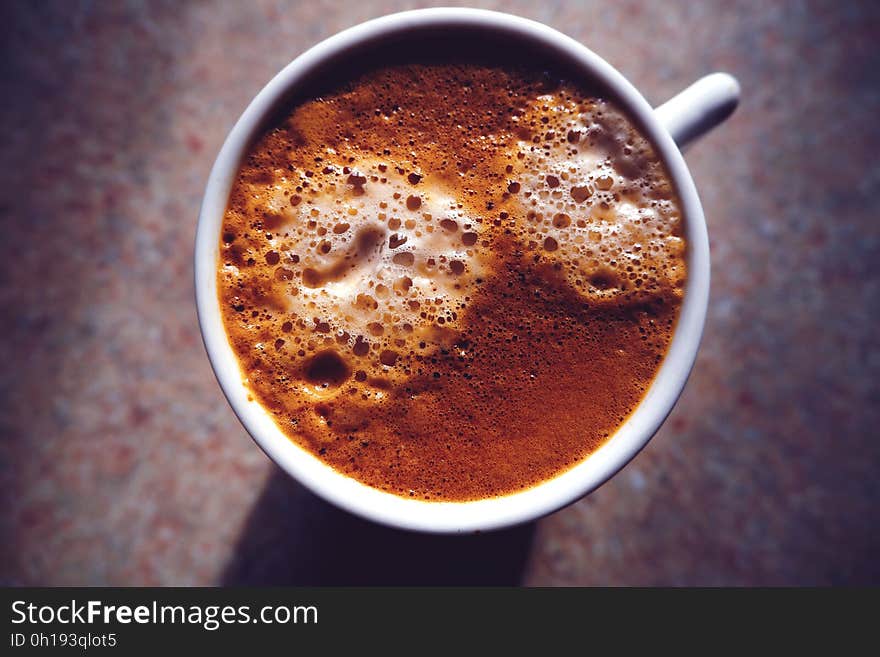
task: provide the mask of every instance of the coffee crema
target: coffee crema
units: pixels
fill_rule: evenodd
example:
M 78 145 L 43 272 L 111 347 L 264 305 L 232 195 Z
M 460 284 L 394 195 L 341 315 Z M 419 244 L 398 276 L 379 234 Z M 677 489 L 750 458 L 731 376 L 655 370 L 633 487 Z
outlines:
M 251 396 L 271 412 L 285 435 L 334 468 L 370 486 L 405 497 L 442 501 L 464 501 L 513 494 L 567 471 L 604 443 L 637 407 L 667 351 L 678 316 L 686 275 L 682 217 L 666 172 L 648 142 L 610 101 L 539 71 L 487 65 L 415 64 L 375 69 L 328 94 L 300 103 L 251 147 L 234 182 L 222 229 L 217 279 L 224 324 Z

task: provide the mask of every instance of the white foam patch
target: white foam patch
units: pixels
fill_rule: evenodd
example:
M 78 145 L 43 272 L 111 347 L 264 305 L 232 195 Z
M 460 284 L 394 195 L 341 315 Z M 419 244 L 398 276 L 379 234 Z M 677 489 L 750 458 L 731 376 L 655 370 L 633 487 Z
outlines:
M 551 117 L 537 132 L 537 138 L 520 138 L 517 171 L 511 174 L 511 181 L 526 213 L 526 239 L 530 250 L 541 252 L 543 257 L 560 263 L 572 285 L 588 297 L 610 298 L 634 291 L 641 287 L 676 291 L 684 284 L 685 272 L 681 266 L 684 242 L 678 235 L 680 217 L 665 182 L 665 175 L 646 141 L 634 131 L 624 116 L 607 103 L 598 100 L 584 106 L 549 94 L 539 99 L 545 117 Z
M 332 332 L 345 335 L 352 347 L 358 337 L 386 342 L 390 332 L 399 341 L 417 342 L 429 334 L 433 341 L 437 338 L 436 324 L 454 331 L 477 278 L 486 276 L 486 263 L 480 252 L 481 224 L 466 216 L 453 194 L 428 176 L 411 183 L 408 174 L 374 160 L 362 160 L 350 168 L 322 171 L 319 178 L 276 171 L 276 182 L 254 198 L 254 204 L 284 216 L 281 225 L 273 231 L 271 244 L 279 258 L 272 275 L 278 280 L 289 279 L 286 298 L 288 312 L 309 322 L 328 323 Z

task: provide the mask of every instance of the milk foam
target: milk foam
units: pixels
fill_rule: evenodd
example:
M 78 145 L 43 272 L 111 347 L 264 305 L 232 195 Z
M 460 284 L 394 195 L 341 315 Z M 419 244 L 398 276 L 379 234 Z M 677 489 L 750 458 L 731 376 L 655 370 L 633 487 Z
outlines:
M 523 237 L 528 249 L 562 266 L 571 285 L 589 299 L 621 301 L 622 297 L 638 297 L 661 290 L 680 297 L 686 273 L 681 265 L 685 243 L 679 235 L 680 217 L 659 164 L 649 146 L 613 106 L 599 99 L 585 103 L 547 94 L 538 99 L 539 121 L 525 113 L 520 122 L 536 124 L 541 128 L 533 139 L 520 140 L 516 181 L 525 216 Z
M 320 184 L 303 172 L 276 171 L 273 182 L 253 190 L 251 212 L 272 214 L 264 259 L 276 287 L 282 289 L 283 312 L 334 336 L 338 345 L 360 352 L 366 343 L 383 352 L 430 350 L 439 344 L 449 344 L 455 335 L 462 312 L 474 291 L 475 281 L 485 276 L 487 250 L 479 245 L 483 219 L 469 217 L 450 189 L 428 175 L 409 173 L 376 160 L 363 159 L 355 166 L 323 167 Z M 232 278 L 242 275 L 237 265 L 228 263 L 223 267 Z M 392 353 L 385 353 L 384 361 L 392 360 Z M 301 191 L 307 182 L 312 191 Z
M 614 105 L 565 83 L 547 91 L 542 77 L 469 66 L 406 66 L 379 71 L 332 96 L 306 101 L 254 146 L 234 186 L 224 223 L 218 278 L 226 328 L 242 367 L 244 381 L 292 438 L 344 472 L 381 489 L 433 499 L 474 499 L 510 492 L 568 468 L 603 442 L 638 403 L 668 346 L 686 278 L 684 230 L 674 191 L 649 144 Z

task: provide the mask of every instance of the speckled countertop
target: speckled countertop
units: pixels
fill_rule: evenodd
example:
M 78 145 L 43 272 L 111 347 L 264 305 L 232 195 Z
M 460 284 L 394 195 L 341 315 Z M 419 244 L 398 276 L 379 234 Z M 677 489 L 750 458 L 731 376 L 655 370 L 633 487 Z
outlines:
M 571 584 L 880 584 L 880 360 L 876 327 L 880 305 L 880 53 L 880 8 L 872 2 L 473 2 L 540 20 L 579 39 L 614 64 L 657 104 L 710 70 L 728 70 L 741 80 L 744 100 L 735 117 L 686 154 L 704 203 L 714 253 L 711 305 L 702 349 L 685 393 L 664 427 L 633 463 L 597 493 L 535 524 L 486 536 L 441 538 L 396 532 L 360 521 L 321 502 L 279 472 L 250 440 L 221 396 L 201 345 L 193 303 L 191 256 L 198 206 L 210 165 L 232 123 L 265 81 L 309 44 L 365 19 L 415 5 L 387 0 L 291 3 L 262 1 L 243 3 L 3 3 L 0 7 L 0 118 L 5 131 L 0 157 L 2 237 L 0 341 L 0 584 L 480 583 Z

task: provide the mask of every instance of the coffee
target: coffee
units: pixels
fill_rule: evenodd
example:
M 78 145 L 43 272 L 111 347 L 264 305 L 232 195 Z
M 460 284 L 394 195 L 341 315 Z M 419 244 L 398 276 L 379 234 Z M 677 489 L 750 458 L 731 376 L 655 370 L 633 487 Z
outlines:
M 490 65 L 438 63 L 379 67 L 327 93 L 299 102 L 252 146 L 234 182 L 223 225 L 217 278 L 224 324 L 252 398 L 271 412 L 284 434 L 334 468 L 368 485 L 405 497 L 443 501 L 474 500 L 513 493 L 546 481 L 582 461 L 607 440 L 638 405 L 667 351 L 678 315 L 686 274 L 682 218 L 669 179 L 649 143 L 614 104 L 577 82 L 557 80 L 538 70 Z

